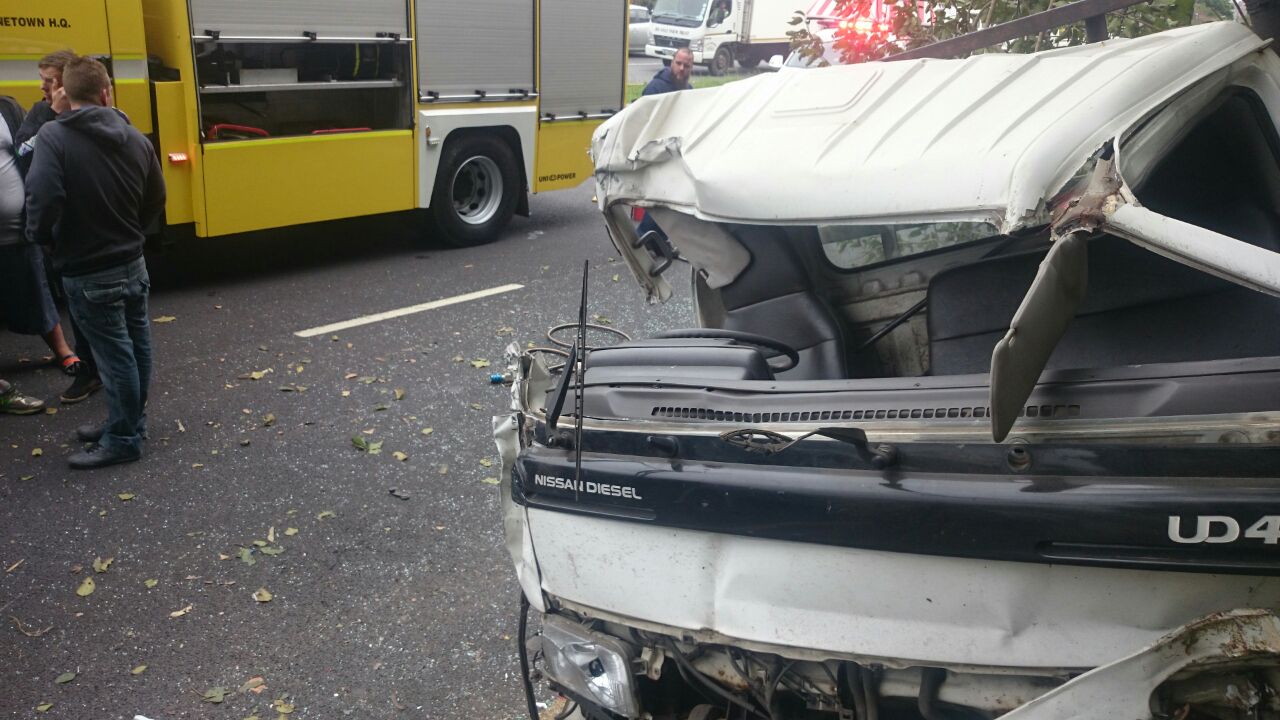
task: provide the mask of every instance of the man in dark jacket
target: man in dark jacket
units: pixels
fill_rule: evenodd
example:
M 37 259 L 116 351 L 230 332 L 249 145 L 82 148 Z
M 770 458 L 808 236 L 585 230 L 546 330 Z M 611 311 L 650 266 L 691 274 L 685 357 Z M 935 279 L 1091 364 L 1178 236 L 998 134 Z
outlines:
M 55 104 L 63 93 L 71 108 L 40 129 L 38 146 L 27 181 L 27 227 L 30 238 L 45 247 L 56 271 L 61 272 L 70 310 L 93 347 L 109 404 L 109 417 L 104 427 L 85 426 L 76 430 L 80 440 L 97 444 L 68 458 L 72 468 L 83 469 L 137 460 L 141 455 L 152 363 L 148 310 L 149 278 L 143 256 L 144 230 L 159 219 L 166 199 L 163 178 L 154 147 L 111 106 L 111 85 L 104 65 L 90 58 L 78 58 L 66 64 L 61 89 L 55 92 Z
M 56 119 L 58 114 L 67 110 L 65 94 L 60 94 L 58 106 L 53 105 L 53 93 L 62 87 L 62 74 L 66 64 L 79 56 L 70 50 L 59 50 L 46 55 L 37 62 L 43 100 L 36 102 L 27 113 L 13 137 L 18 169 L 24 177 L 29 170 L 37 143 L 39 130 L 43 125 Z M 54 349 L 64 372 L 74 378 L 71 384 L 59 397 L 64 404 L 77 403 L 102 387 L 90 345 L 76 324 L 75 319 L 71 317 L 70 324 L 75 343 L 75 351 Z M 50 280 L 54 291 L 61 298 L 61 280 L 55 277 Z M 62 332 L 59 326 L 56 330 L 61 343 Z M 50 307 L 54 298 L 50 297 Z
M 680 48 L 674 55 L 669 66 L 658 72 L 649 82 L 643 90 L 642 95 L 653 95 L 691 89 L 690 77 L 692 72 L 693 58 L 692 53 L 686 48 Z

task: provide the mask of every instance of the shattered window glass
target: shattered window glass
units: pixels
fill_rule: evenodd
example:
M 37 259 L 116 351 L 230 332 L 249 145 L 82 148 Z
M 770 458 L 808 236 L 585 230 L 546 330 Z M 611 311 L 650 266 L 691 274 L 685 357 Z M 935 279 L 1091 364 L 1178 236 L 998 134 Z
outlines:
M 990 223 L 974 222 L 947 222 L 909 225 L 844 225 L 818 226 L 818 232 L 827 260 L 840 269 L 853 269 L 985 239 L 998 234 L 998 228 Z

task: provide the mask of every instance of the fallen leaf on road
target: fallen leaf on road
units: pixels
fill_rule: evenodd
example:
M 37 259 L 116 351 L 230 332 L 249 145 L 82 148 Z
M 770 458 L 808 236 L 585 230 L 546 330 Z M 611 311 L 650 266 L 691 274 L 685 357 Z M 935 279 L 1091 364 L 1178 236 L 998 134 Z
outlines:
M 256 547 L 261 548 L 266 547 L 268 543 L 265 541 L 260 539 L 256 539 L 251 542 Z
M 295 707 L 292 703 L 287 702 L 284 698 L 277 698 L 273 704 L 272 709 L 277 712 L 283 715 L 291 714 L 294 711 Z
M 58 409 L 53 407 L 47 407 L 45 410 L 45 414 L 50 415 L 54 415 L 58 413 Z
M 448 465 L 443 464 L 439 465 L 437 470 L 439 475 L 446 475 L 448 472 Z
M 357 378 L 359 374 L 352 372 L 348 372 L 350 373 L 346 373 L 343 377 L 348 380 Z
M 237 557 L 246 564 L 251 566 L 256 564 L 256 560 L 252 556 L 252 550 L 247 547 L 241 547 L 237 554 Z
M 374 408 L 374 412 L 385 411 L 389 408 L 385 405 L 379 405 Z
M 178 610 L 169 613 L 169 618 L 178 618 L 183 616 L 189 613 L 193 608 L 193 604 L 188 604 L 188 605 Z
M 193 463 L 192 466 L 193 469 L 197 469 L 205 467 L 203 463 Z
M 260 603 L 270 602 L 273 598 L 273 596 L 264 586 L 253 593 L 253 599 Z
M 127 502 L 132 500 L 137 496 L 132 493 L 119 493 L 117 496 L 120 501 Z
M 612 282 L 616 283 L 620 282 L 620 275 L 616 274 L 612 276 Z
M 405 390 L 402 388 L 395 388 L 394 393 L 395 400 L 398 401 L 402 400 L 405 396 Z
M 353 436 L 351 439 L 352 444 L 358 449 L 362 451 L 368 451 L 368 442 L 364 437 L 358 436 Z
M 371 455 L 375 454 L 379 454 L 384 443 L 384 441 L 376 441 L 374 442 L 369 442 L 367 445 L 367 452 Z
M 73 672 L 67 672 L 58 676 L 54 681 L 57 684 L 66 684 L 71 682 L 77 677 L 77 673 Z
M 269 427 L 273 426 L 276 422 L 276 416 L 271 413 L 267 413 L 263 418 L 262 423 L 264 427 Z
M 251 440 L 246 438 L 245 439 L 241 439 L 239 442 L 240 446 L 245 447 L 249 446 L 251 444 Z
M 488 458 L 482 458 L 479 462 L 480 465 L 487 468 L 493 466 L 493 461 Z
M 515 331 L 514 327 L 504 326 L 500 327 L 496 330 L 496 334 L 500 336 L 505 335 L 512 335 Z
M 481 482 L 487 484 L 495 485 L 499 484 L 499 480 L 495 477 L 486 477 L 482 478 Z
M 40 713 L 44 713 L 51 709 L 55 703 L 47 702 L 36 706 L 35 710 Z
M 471 361 L 471 365 L 475 368 L 478 369 L 490 367 L 491 365 L 490 361 L 486 359 L 475 359 Z
M 323 520 L 323 519 L 335 517 L 335 513 L 332 511 L 322 511 L 316 515 L 317 520 Z
M 392 454 L 395 459 L 399 461 L 403 462 L 408 460 L 408 455 L 403 452 L 399 451 L 392 452 Z
M 114 557 L 110 557 L 105 560 L 97 556 L 93 562 L 94 571 L 98 573 L 106 573 L 108 569 L 114 560 Z
M 287 536 L 293 536 L 298 533 L 298 529 L 293 527 L 289 527 L 283 532 Z
M 185 433 L 186 429 L 181 420 L 176 420 L 178 431 L 181 433 Z
M 435 430 L 431 427 L 426 427 L 421 430 L 421 434 L 425 436 L 431 435 Z
M 147 665 L 143 664 L 135 667 L 131 669 L 130 673 L 135 676 L 140 675 L 146 671 Z
M 373 376 L 361 376 L 357 378 L 357 381 L 363 384 L 371 384 L 377 381 L 377 378 Z
M 275 372 L 273 368 L 265 368 L 267 369 L 251 371 L 237 376 L 237 379 L 258 381 L 264 378 L 267 374 Z
M 352 391 L 348 390 L 342 390 L 340 394 L 342 398 L 343 397 L 349 397 Z
M 265 679 L 261 676 L 253 676 L 246 681 L 240 688 L 240 692 L 253 692 L 256 694 L 260 693 L 265 687 Z
M 227 692 L 225 688 L 221 687 L 214 687 L 209 689 L 203 694 L 202 699 L 204 702 L 213 703 L 215 704 L 224 702 Z
M 148 579 L 144 581 L 144 585 L 148 588 L 155 588 L 158 584 L 158 579 Z
M 157 323 L 169 323 L 174 321 L 177 319 L 175 316 L 163 315 L 152 319 L 152 322 Z
M 40 448 L 34 448 L 31 452 L 31 457 L 39 457 L 43 455 L 43 450 Z
M 270 526 L 267 535 L 267 540 L 270 544 L 275 542 L 275 530 L 274 526 Z
M 20 559 L 11 565 L 6 568 L 6 573 L 11 573 L 19 567 L 25 562 L 25 557 L 24 559 Z
M 76 594 L 82 597 L 86 597 L 92 594 L 96 590 L 96 585 L 92 577 L 87 577 L 76 590 Z
M 22 481 L 28 481 L 34 479 L 35 475 L 22 475 L 24 476 L 20 476 L 19 480 Z

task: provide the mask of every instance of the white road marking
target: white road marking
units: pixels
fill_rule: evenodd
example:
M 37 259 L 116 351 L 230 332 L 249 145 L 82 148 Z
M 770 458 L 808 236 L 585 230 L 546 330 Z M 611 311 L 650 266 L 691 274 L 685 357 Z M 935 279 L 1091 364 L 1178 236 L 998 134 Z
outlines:
M 312 337 L 413 314 L 518 290 L 525 286 L 519 284 L 508 284 L 411 306 L 364 316 L 340 322 L 299 331 L 294 333 L 298 337 Z

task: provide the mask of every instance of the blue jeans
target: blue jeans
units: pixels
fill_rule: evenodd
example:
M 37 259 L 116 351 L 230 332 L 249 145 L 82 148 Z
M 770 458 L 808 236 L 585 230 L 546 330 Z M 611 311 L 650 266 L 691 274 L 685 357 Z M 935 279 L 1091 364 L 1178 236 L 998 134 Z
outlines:
M 109 405 L 108 419 L 99 443 L 105 449 L 141 453 L 142 436 L 145 432 L 145 409 L 152 370 L 152 351 L 148 313 L 149 277 L 144 259 L 140 258 L 130 263 L 81 276 L 62 278 L 71 314 L 91 345 Z

